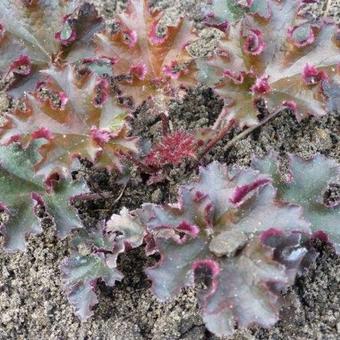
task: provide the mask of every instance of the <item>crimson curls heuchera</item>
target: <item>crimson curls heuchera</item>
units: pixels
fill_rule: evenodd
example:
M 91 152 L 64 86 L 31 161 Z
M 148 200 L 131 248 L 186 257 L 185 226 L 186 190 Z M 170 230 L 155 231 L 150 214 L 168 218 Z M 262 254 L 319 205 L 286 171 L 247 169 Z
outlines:
M 122 93 L 131 97 L 137 106 L 147 99 L 159 101 L 157 97 L 161 96 L 165 102 L 163 110 L 167 110 L 166 106 L 168 97 L 173 97 L 179 85 L 184 84 L 194 85 L 195 80 L 192 76 L 192 63 L 193 59 L 185 48 L 194 37 L 192 23 L 186 18 L 179 16 L 175 22 L 162 25 L 164 14 L 150 9 L 147 1 L 133 0 L 128 2 L 126 11 L 115 16 L 113 24 L 102 32 L 98 33 L 93 41 L 93 55 L 85 62 L 96 70 L 98 64 L 108 63 L 108 73 L 112 74 L 112 80 L 119 88 Z
M 273 325 L 278 319 L 279 305 L 279 290 L 293 283 L 296 274 L 302 271 L 302 264 L 314 259 L 316 255 L 309 242 L 309 224 L 303 217 L 301 207 L 288 203 L 282 203 L 276 199 L 276 189 L 272 186 L 270 177 L 251 169 L 228 168 L 214 161 L 207 168 L 201 168 L 198 180 L 180 188 L 178 202 L 174 204 L 157 205 L 145 204 L 136 213 L 154 239 L 153 252 L 159 252 L 162 258 L 156 266 L 147 269 L 147 275 L 152 281 L 152 289 L 156 296 L 163 301 L 178 294 L 183 287 L 190 286 L 195 282 L 204 285 L 200 297 L 203 318 L 208 329 L 218 336 L 233 334 L 235 323 L 240 327 L 246 327 L 255 323 L 265 327 Z M 289 270 L 284 267 L 288 262 Z
M 70 51 L 84 50 L 94 34 L 103 27 L 104 20 L 99 17 L 94 6 L 86 2 L 76 0 L 66 1 L 36 1 L 32 2 L 17 0 L 5 0 L 0 2 L 0 50 L 1 54 L 0 73 L 3 79 L 3 85 L 9 94 L 17 98 L 23 95 L 25 91 L 34 90 L 37 82 L 42 76 L 39 71 L 53 65 L 61 65 Z M 65 31 L 66 24 L 70 25 L 68 35 Z
M 231 131 L 248 126 L 227 143 L 227 148 L 283 111 L 291 111 L 299 121 L 311 115 L 319 117 L 330 111 L 339 112 L 340 73 L 339 28 L 329 19 L 312 17 L 303 7 L 309 1 L 271 0 L 210 0 L 203 10 L 205 25 L 219 29 L 221 36 L 218 47 L 207 57 L 196 57 L 190 48 L 199 38 L 193 24 L 183 15 L 170 22 L 164 12 L 153 9 L 147 0 L 129 0 L 124 11 L 116 14 L 108 26 L 93 5 L 82 0 L 1 0 L 0 5 L 0 88 L 10 98 L 13 105 L 0 114 L 0 229 L 6 250 L 25 250 L 26 236 L 42 232 L 39 218 L 48 215 L 52 218 L 58 237 L 70 236 L 71 254 L 61 265 L 64 290 L 78 317 L 83 321 L 92 315 L 92 307 L 97 303 L 96 286 L 101 281 L 111 287 L 124 276 L 117 268 L 118 255 L 144 244 L 147 255 L 160 253 L 159 263 L 146 270 L 155 295 L 162 301 L 175 296 L 184 287 L 197 284 L 203 319 L 208 329 L 218 336 L 231 335 L 236 327 L 247 327 L 254 324 L 269 327 L 279 319 L 280 294 L 315 260 L 317 253 L 312 244 L 315 237 L 331 243 L 339 254 L 340 247 L 339 216 L 339 163 L 320 154 L 307 161 L 289 154 L 289 173 L 284 177 L 279 173 L 279 156 L 273 153 L 262 159 L 254 159 L 249 168 L 228 167 L 216 161 L 201 168 L 197 180 L 180 186 L 178 202 L 158 205 L 146 203 L 132 212 L 125 208 L 93 226 L 84 226 L 76 208 L 76 202 L 99 198 L 77 174 L 79 159 L 88 160 L 96 166 L 115 171 L 128 186 L 130 162 L 148 177 L 150 185 L 164 180 L 169 168 L 183 165 L 193 171 L 211 149 Z M 168 104 L 175 100 L 186 100 L 187 88 L 198 85 L 211 86 L 224 103 L 224 109 L 210 126 L 190 131 L 174 129 Z M 159 122 L 161 132 L 151 144 L 134 135 L 133 123 L 142 107 Z M 119 203 L 123 190 L 114 203 Z
M 117 100 L 109 95 L 110 88 L 106 80 L 100 79 L 95 74 L 87 74 L 79 76 L 73 66 L 68 66 L 61 68 L 51 68 L 42 72 L 47 76 L 45 82 L 39 82 L 35 91 L 27 94 L 24 100 L 24 108 L 11 112 L 2 114 L 5 121 L 0 129 L 0 140 L 5 143 L 15 140 L 18 135 L 27 140 L 40 134 L 50 141 L 44 149 L 44 159 L 39 164 L 39 168 L 46 172 L 57 167 L 69 166 L 73 156 L 85 157 L 94 162 L 99 166 L 121 167 L 119 154 L 124 153 L 138 153 L 138 138 L 128 136 L 129 126 L 126 120 L 129 114 L 129 109 L 117 103 Z
M 338 78 L 339 52 L 339 27 L 327 18 L 315 18 L 307 13 L 302 14 L 301 9 L 305 1 L 291 1 L 257 0 L 246 2 L 241 6 L 238 1 L 231 1 L 224 7 L 224 1 L 212 0 L 212 11 L 207 14 L 208 23 L 215 19 L 217 29 L 223 24 L 223 37 L 219 46 L 209 58 L 197 60 L 198 78 L 202 82 L 214 87 L 216 93 L 222 97 L 225 103 L 224 112 L 225 119 L 232 118 L 237 120 L 242 125 L 257 125 L 259 113 L 276 111 L 287 108 L 294 112 L 299 120 L 310 115 L 321 116 L 326 114 L 333 96 L 327 89 L 335 82 L 339 88 Z M 259 103 L 262 108 L 262 112 L 258 109 Z M 223 13 L 225 17 L 218 17 Z

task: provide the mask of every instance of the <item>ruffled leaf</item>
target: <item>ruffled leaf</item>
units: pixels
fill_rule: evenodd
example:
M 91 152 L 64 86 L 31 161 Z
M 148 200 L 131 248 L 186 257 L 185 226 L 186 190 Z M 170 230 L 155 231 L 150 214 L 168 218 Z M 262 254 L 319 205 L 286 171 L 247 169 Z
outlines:
M 328 234 L 330 239 L 334 244 L 337 252 L 340 252 L 340 233 L 339 224 L 340 214 L 339 199 L 337 198 L 331 202 L 326 202 L 327 190 L 331 190 L 331 186 L 339 182 L 340 170 L 339 164 L 334 160 L 321 155 L 318 155 L 311 159 L 306 161 L 296 156 L 290 155 L 289 177 L 289 181 L 285 182 L 281 177 L 277 175 L 278 170 L 276 166 L 278 162 L 277 154 L 272 153 L 270 157 L 255 160 L 253 166 L 262 171 L 272 175 L 275 180 L 275 185 L 278 189 L 278 193 L 280 198 L 285 201 L 303 206 L 303 213 L 306 219 L 311 223 L 311 227 L 314 232 L 322 231 Z
M 96 33 L 101 32 L 104 28 L 104 19 L 100 17 L 98 12 L 94 5 L 89 3 L 85 2 L 75 11 L 64 17 L 62 29 L 55 33 L 55 39 L 58 40 L 63 47 L 64 57 L 68 62 L 74 62 L 82 59 L 84 55 L 87 55 L 92 48 L 93 44 L 92 40 Z
M 85 184 L 80 182 L 73 182 L 62 174 L 53 174 L 45 180 L 42 176 L 35 175 L 35 166 L 41 159 L 40 150 L 46 144 L 46 140 L 40 139 L 33 140 L 25 149 L 21 144 L 13 143 L 6 146 L 0 146 L 0 210 L 8 216 L 7 221 L 4 222 L 1 233 L 5 236 L 5 247 L 9 250 L 25 250 L 25 237 L 29 234 L 36 234 L 41 232 L 42 230 L 34 211 L 36 206 L 43 205 L 54 220 L 58 235 L 64 238 L 73 228 L 81 228 L 82 224 L 75 210 L 71 205 L 71 201 L 87 192 L 88 190 Z
M 129 249 L 138 247 L 142 244 L 145 230 L 140 223 L 137 216 L 131 215 L 125 207 L 119 215 L 114 213 L 106 225 L 102 224 L 90 231 L 80 230 L 72 240 L 73 254 L 62 263 L 61 268 L 63 275 L 63 284 L 69 300 L 74 307 L 77 315 L 81 320 L 85 320 L 92 315 L 92 308 L 98 301 L 95 291 L 98 280 L 103 280 L 107 286 L 114 286 L 116 281 L 120 281 L 123 277 L 122 273 L 117 269 L 117 259 L 119 254 Z
M 179 293 L 183 287 L 192 286 L 194 283 L 194 276 L 192 270 L 192 264 L 199 259 L 204 259 L 208 254 L 207 249 L 203 241 L 199 239 L 191 240 L 179 247 L 177 243 L 172 240 L 160 239 L 157 243 L 157 247 L 159 251 L 163 255 L 158 265 L 154 268 L 148 268 L 146 272 L 148 276 L 152 281 L 152 290 L 159 300 L 165 301 Z
M 78 231 L 72 241 L 72 252 L 71 256 L 65 259 L 61 265 L 63 286 L 70 302 L 74 306 L 76 315 L 83 321 L 92 316 L 92 307 L 98 303 L 97 295 L 95 291 L 97 283 L 101 279 L 107 286 L 114 286 L 115 282 L 120 280 L 124 277 L 117 269 L 117 256 L 124 251 L 124 244 L 121 242 L 116 242 L 116 235 L 105 231 L 104 224 L 100 224 L 98 227 L 88 231 L 84 229 Z
M 297 275 L 301 276 L 317 258 L 318 254 L 312 244 L 312 239 L 306 234 L 295 232 L 288 234 L 286 234 L 279 230 L 275 229 L 270 229 L 261 234 L 261 239 L 264 244 L 274 249 L 274 259 L 285 266 L 290 283 L 293 284 L 296 276 Z
M 297 118 L 301 119 L 309 115 L 321 116 L 327 113 L 327 98 L 324 94 L 322 83 L 326 82 L 325 88 L 329 90 L 328 97 L 334 98 L 326 84 L 332 83 L 331 78 L 336 76 L 336 66 L 340 61 L 339 56 L 338 27 L 326 19 L 311 23 L 307 18 L 299 17 L 298 12 L 301 3 L 297 1 L 274 1 L 254 1 L 240 20 L 230 24 L 223 41 L 212 57 L 197 61 L 198 79 L 206 84 L 215 86 L 216 92 L 224 99 L 226 116 L 238 120 L 241 125 L 253 125 L 257 123 L 258 103 L 265 103 L 265 109 L 270 112 L 284 108 L 288 108 L 296 114 Z M 316 73 L 311 82 L 306 82 L 305 69 L 312 66 Z
M 18 0 L 13 1 L 9 0 L 3 0 L 0 5 L 0 21 L 4 26 L 6 31 L 15 37 L 17 42 L 23 45 L 27 50 L 32 60 L 36 63 L 41 63 L 45 64 L 49 62 L 51 56 L 57 53 L 59 49 L 59 43 L 54 39 L 54 35 L 62 25 L 61 19 L 75 6 L 75 0 L 70 3 L 57 1 L 39 1 L 39 4 L 32 6 L 26 6 L 22 1 Z
M 42 134 L 49 139 L 49 146 L 45 147 L 44 158 L 39 165 L 44 171 L 58 167 L 62 167 L 70 164 L 71 156 L 78 155 L 94 161 L 99 165 L 120 167 L 119 155 L 123 153 L 138 152 L 137 138 L 128 136 L 129 128 L 126 121 L 129 113 L 127 108 L 120 105 L 113 99 L 109 97 L 109 86 L 106 80 L 98 79 L 95 75 L 90 74 L 77 78 L 77 73 L 70 65 L 62 69 L 53 68 L 43 71 L 48 77 L 46 81 L 40 84 L 34 94 L 27 95 L 26 105 L 27 109 L 23 112 L 4 113 L 7 123 L 0 131 L 2 133 L 1 140 L 5 142 L 14 138 L 19 135 L 28 138 L 32 135 Z
M 126 245 L 132 248 L 136 248 L 142 244 L 145 232 L 144 228 L 142 227 L 140 222 L 137 216 L 132 215 L 126 208 L 123 208 L 119 214 L 113 214 L 108 222 L 107 221 L 106 229 L 108 232 L 112 232 L 119 233 L 118 239 L 123 241 Z
M 1 29 L 0 52 L 2 57 L 0 63 L 0 74 L 9 94 L 15 97 L 19 97 L 25 92 L 33 90 L 37 82 L 41 79 L 41 75 L 38 71 L 44 68 L 49 64 L 60 65 L 63 59 L 70 54 L 74 56 L 85 52 L 94 34 L 103 27 L 103 20 L 99 16 L 93 5 L 78 0 L 66 1 L 55 1 L 45 0 L 29 5 L 19 0 L 11 1 L 5 0 L 0 3 L 0 25 Z M 25 65 L 21 64 L 19 73 L 13 66 L 24 59 L 28 61 Z M 22 68 L 28 68 L 29 63 L 29 72 L 23 73 Z
M 218 275 L 208 275 L 211 279 L 210 287 L 210 291 L 202 295 L 203 318 L 207 328 L 217 336 L 224 336 L 234 333 L 235 322 L 240 327 L 248 327 L 255 322 L 263 327 L 270 327 L 278 320 L 279 310 L 278 296 L 268 287 L 271 282 L 278 282 L 284 286 L 287 282 L 287 277 L 285 272 L 285 268 L 272 259 L 272 250 L 265 248 L 259 241 L 251 240 L 242 252 L 243 253 L 232 260 L 225 261 L 219 265 L 219 271 Z M 199 262 L 195 264 L 196 270 L 196 275 L 200 274 L 199 271 L 205 270 L 209 272 L 209 266 L 207 270 L 204 263 L 200 269 Z
M 260 241 L 259 236 L 274 226 L 284 235 L 299 232 L 309 233 L 309 227 L 302 217 L 302 210 L 297 206 L 277 202 L 276 193 L 270 182 L 270 178 L 251 169 L 227 168 L 216 162 L 201 170 L 199 180 L 181 188 L 178 203 L 162 205 L 146 204 L 136 213 L 155 239 L 155 246 L 161 256 L 161 260 L 153 267 L 146 270 L 153 283 L 152 290 L 162 301 L 172 297 L 183 287 L 193 285 L 195 281 L 209 287 L 207 291 L 203 292 L 201 300 L 205 322 L 208 328 L 217 335 L 229 335 L 233 333 L 235 321 L 242 327 L 255 323 L 268 327 L 277 321 L 279 306 L 277 294 L 269 285 L 277 281 L 277 286 L 284 287 L 294 279 L 299 263 L 292 264 L 288 275 L 283 264 L 275 261 L 273 253 L 276 247 L 269 248 Z M 300 244 L 295 245 L 299 250 Z M 308 251 L 302 255 L 307 256 Z
M 185 47 L 192 38 L 191 32 L 192 26 L 186 19 L 180 18 L 175 23 L 166 25 L 162 23 L 164 18 L 162 13 L 151 12 L 146 0 L 130 0 L 126 11 L 115 18 L 115 22 L 111 29 L 97 35 L 95 42 L 97 59 L 107 58 L 114 60 L 113 71 L 115 76 L 113 78 L 125 95 L 131 96 L 137 106 L 146 99 L 158 95 L 167 95 L 173 85 L 178 85 L 178 81 L 192 83 L 193 79 L 190 79 L 190 64 L 192 59 L 187 52 Z
M 115 267 L 115 263 L 109 255 L 99 253 L 97 254 L 84 256 L 78 255 L 69 258 L 62 264 L 63 278 L 63 283 L 67 293 L 69 301 L 75 307 L 75 313 L 81 320 L 85 320 L 92 315 L 92 307 L 98 303 L 98 300 L 95 291 L 96 282 L 101 279 L 109 286 L 113 286 L 116 281 L 120 281 L 123 276 Z

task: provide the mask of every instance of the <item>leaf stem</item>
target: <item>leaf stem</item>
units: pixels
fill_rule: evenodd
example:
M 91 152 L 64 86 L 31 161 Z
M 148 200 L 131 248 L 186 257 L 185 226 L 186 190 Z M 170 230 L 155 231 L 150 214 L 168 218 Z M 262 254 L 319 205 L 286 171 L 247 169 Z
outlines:
M 129 183 L 126 183 L 123 188 L 121 192 L 118 197 L 114 200 L 113 204 L 117 204 L 123 196 L 124 193 L 127 187 L 127 184 Z
M 224 148 L 226 150 L 230 149 L 233 145 L 235 145 L 238 141 L 242 139 L 258 128 L 262 126 L 275 117 L 281 112 L 285 110 L 280 110 L 275 112 L 271 114 L 258 123 L 257 125 L 250 127 L 243 131 L 232 139 L 232 140 L 228 142 Z
M 228 150 L 229 149 L 233 146 L 239 141 L 247 136 L 251 133 L 258 128 L 262 126 L 275 117 L 280 113 L 280 112 L 285 111 L 281 109 L 270 114 L 256 125 L 250 127 L 246 129 L 240 133 L 231 140 L 224 146 L 224 150 Z M 228 125 L 225 126 L 212 141 L 209 142 L 201 154 L 198 158 L 198 160 L 197 164 L 199 163 L 199 159 L 200 161 L 219 141 L 223 139 L 228 132 L 233 126 L 235 122 L 231 120 Z
M 162 128 L 163 136 L 166 136 L 169 132 L 169 119 L 168 115 L 166 115 L 163 111 L 160 115 L 162 122 Z
M 206 146 L 202 152 L 198 157 L 198 161 L 203 158 L 206 154 L 210 152 L 213 147 L 221 140 L 222 140 L 234 125 L 235 124 L 235 120 L 231 119 L 226 126 L 221 129 L 218 133 Z

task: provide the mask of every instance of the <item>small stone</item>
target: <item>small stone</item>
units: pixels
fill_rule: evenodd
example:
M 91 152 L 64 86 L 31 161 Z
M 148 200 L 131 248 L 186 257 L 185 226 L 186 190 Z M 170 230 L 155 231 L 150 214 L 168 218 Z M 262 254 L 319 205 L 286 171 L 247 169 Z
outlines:
M 78 244 L 78 251 L 81 256 L 86 256 L 90 254 L 91 252 L 91 250 L 89 246 L 83 243 L 82 242 L 79 246 Z
M 245 233 L 241 231 L 233 230 L 223 232 L 212 239 L 209 245 L 209 250 L 219 257 L 226 255 L 227 257 L 231 256 L 239 249 L 244 246 L 248 239 Z
M 5 93 L 1 92 L 0 95 L 0 112 L 6 111 L 10 105 L 10 101 L 8 97 Z M 0 126 L 1 124 L 1 120 L 0 121 Z M 1 118 L 1 115 L 0 117 Z
M 160 203 L 162 200 L 163 196 L 162 192 L 160 188 L 157 189 L 152 193 L 151 198 L 152 202 L 155 203 Z
M 2 323 L 6 324 L 11 321 L 11 315 L 8 313 L 3 313 L 1 317 L 1 319 Z
M 314 139 L 318 146 L 319 151 L 320 150 L 324 150 L 328 149 L 332 147 L 332 140 L 329 134 L 326 130 L 319 128 L 317 128 L 315 132 Z

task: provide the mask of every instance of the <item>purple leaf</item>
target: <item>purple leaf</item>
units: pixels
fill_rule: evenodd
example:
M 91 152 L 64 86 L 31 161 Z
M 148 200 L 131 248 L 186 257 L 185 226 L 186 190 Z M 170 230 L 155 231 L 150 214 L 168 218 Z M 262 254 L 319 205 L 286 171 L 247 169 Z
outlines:
M 208 287 L 202 294 L 201 301 L 204 319 L 208 328 L 217 335 L 231 335 L 236 322 L 242 328 L 254 323 L 268 327 L 277 321 L 279 307 L 278 295 L 270 288 L 273 282 L 277 286 L 284 287 L 293 280 L 301 262 L 295 261 L 289 268 L 289 273 L 285 271 L 285 266 L 274 259 L 275 247 L 271 248 L 261 243 L 261 234 L 272 227 L 280 231 L 285 237 L 293 232 L 304 232 L 308 236 L 309 226 L 302 218 L 302 209 L 297 206 L 277 202 L 275 190 L 270 182 L 270 178 L 251 169 L 228 168 L 215 162 L 205 168 L 201 168 L 198 180 L 180 188 L 178 203 L 162 205 L 146 204 L 136 212 L 155 240 L 154 248 L 161 254 L 161 260 L 153 267 L 147 269 L 147 273 L 153 284 L 152 289 L 158 298 L 165 300 L 174 296 L 183 287 L 201 283 Z M 308 253 L 300 250 L 305 245 L 295 242 L 293 246 L 305 256 Z M 287 245 L 277 242 L 278 253 Z
M 220 273 L 214 277 L 212 275 L 208 291 L 201 294 L 201 304 L 203 308 L 203 318 L 208 329 L 218 336 L 223 336 L 233 334 L 236 322 L 240 328 L 247 327 L 254 323 L 266 327 L 270 327 L 278 320 L 279 310 L 278 296 L 273 293 L 269 288 L 269 284 L 275 282 L 285 285 L 288 281 L 284 267 L 272 259 L 272 251 L 255 240 L 251 240 L 239 256 L 235 257 L 234 259 L 226 260 L 220 263 Z
M 113 286 L 116 281 L 120 281 L 123 276 L 115 267 L 115 259 L 113 262 L 111 256 L 100 253 L 97 254 L 84 256 L 76 255 L 65 260 L 62 265 L 63 279 L 63 283 L 70 302 L 75 308 L 75 314 L 83 321 L 90 317 L 92 315 L 91 308 L 99 302 L 94 291 L 97 283 L 98 279 L 102 279 L 107 286 Z

